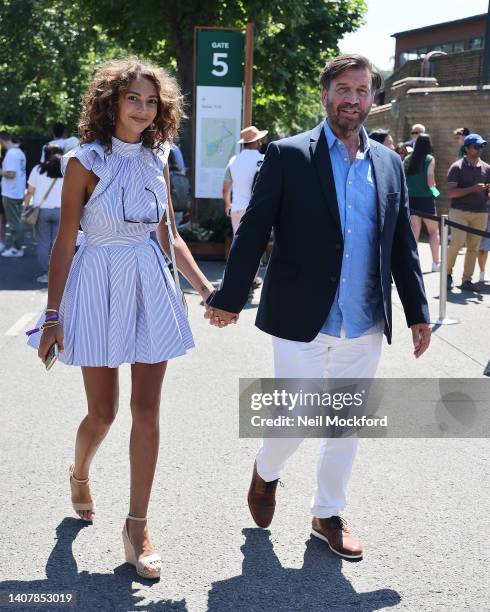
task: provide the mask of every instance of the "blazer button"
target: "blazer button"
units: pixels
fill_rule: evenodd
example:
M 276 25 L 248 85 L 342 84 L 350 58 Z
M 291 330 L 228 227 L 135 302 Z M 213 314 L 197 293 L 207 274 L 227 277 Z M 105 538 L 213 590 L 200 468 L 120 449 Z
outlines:
M 338 242 L 335 246 L 336 250 L 341 250 L 341 244 L 339 243 Z
M 335 283 L 337 281 L 337 277 L 333 276 L 331 276 L 330 279 L 332 283 Z

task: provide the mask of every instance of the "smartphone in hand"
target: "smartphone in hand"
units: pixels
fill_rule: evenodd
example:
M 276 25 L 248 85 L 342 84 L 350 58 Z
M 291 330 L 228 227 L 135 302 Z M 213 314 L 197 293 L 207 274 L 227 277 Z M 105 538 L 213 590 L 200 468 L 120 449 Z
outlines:
M 57 360 L 59 352 L 57 343 L 54 343 L 53 345 L 47 354 L 45 363 L 46 371 L 49 371 Z

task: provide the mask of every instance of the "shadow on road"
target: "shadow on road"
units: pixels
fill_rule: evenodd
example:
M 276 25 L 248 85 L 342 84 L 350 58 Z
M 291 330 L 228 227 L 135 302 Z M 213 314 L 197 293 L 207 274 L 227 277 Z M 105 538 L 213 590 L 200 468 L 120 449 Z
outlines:
M 214 583 L 208 595 L 208 612 L 258 612 L 271 611 L 345 612 L 349 610 L 368 612 L 394 606 L 399 603 L 401 599 L 398 593 L 391 589 L 382 589 L 366 593 L 357 593 L 342 572 L 342 560 L 331 552 L 324 543 L 312 537 L 306 543 L 303 565 L 301 569 L 284 568 L 274 552 L 269 530 L 244 529 L 245 542 L 241 549 L 244 555 L 242 575 Z
M 76 518 L 65 518 L 56 528 L 57 542 L 48 559 L 46 566 L 46 580 L 23 581 L 13 580 L 0 582 L 0 591 L 46 593 L 73 592 L 76 599 L 74 606 L 62 605 L 52 606 L 46 605 L 30 606 L 31 610 L 35 609 L 47 612 L 64 609 L 88 612 L 98 611 L 125 612 L 141 610 L 148 612 L 188 612 L 185 599 L 176 601 L 172 600 L 161 600 L 140 606 L 136 605 L 146 598 L 138 593 L 138 587 L 133 588 L 133 582 L 139 582 L 146 587 L 151 587 L 155 582 L 138 578 L 132 566 L 123 564 L 114 569 L 114 575 L 82 572 L 78 574 L 77 565 L 72 552 L 72 545 L 81 529 L 86 528 L 86 524 Z M 13 606 L 0 606 L 0 610 L 11 610 Z M 29 609 L 27 606 L 16 606 L 20 609 Z M 25 566 L 29 567 L 28 558 Z M 149 590 L 145 589 L 147 596 Z

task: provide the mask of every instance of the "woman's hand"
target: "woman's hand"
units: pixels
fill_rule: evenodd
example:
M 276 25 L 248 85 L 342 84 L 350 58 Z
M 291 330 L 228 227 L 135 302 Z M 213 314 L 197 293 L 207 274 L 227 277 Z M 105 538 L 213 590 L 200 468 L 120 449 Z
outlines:
M 54 326 L 45 328 L 43 331 L 39 347 L 38 354 L 39 358 L 45 363 L 47 355 L 50 350 L 56 342 L 60 353 L 63 352 L 63 330 L 61 324 Z
M 198 291 L 204 303 L 205 307 L 207 307 L 207 306 L 206 302 L 209 297 L 214 291 L 214 287 L 208 282 L 204 284 L 198 288 Z

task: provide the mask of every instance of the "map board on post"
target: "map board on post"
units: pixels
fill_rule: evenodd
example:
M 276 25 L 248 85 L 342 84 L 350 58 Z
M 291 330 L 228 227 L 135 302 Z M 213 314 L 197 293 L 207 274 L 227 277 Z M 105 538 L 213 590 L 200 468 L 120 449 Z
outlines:
M 237 144 L 242 126 L 243 83 L 244 75 L 244 33 L 239 30 L 202 28 L 196 27 L 195 60 L 194 152 L 194 192 L 196 198 L 221 198 L 225 168 L 229 160 L 238 150 Z

